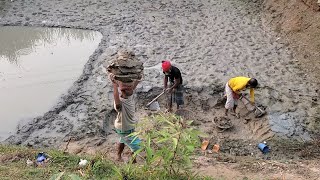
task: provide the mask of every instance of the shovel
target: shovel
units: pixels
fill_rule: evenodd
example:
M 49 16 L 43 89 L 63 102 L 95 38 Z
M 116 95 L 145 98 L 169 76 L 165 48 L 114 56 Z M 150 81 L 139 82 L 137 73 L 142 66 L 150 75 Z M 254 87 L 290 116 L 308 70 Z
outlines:
M 249 113 L 255 111 L 255 117 L 257 118 L 262 117 L 265 113 L 266 115 L 266 111 L 260 108 L 256 105 L 254 105 L 254 109 L 249 108 L 248 111 L 249 109 Z M 248 102 L 250 102 L 250 100 L 245 96 L 241 96 L 241 98 L 243 98 Z M 247 107 L 247 103 L 244 103 L 246 107 Z
M 146 108 L 150 110 L 155 111 L 160 110 L 160 106 L 158 102 L 157 101 L 158 98 L 162 96 L 165 92 L 164 91 L 161 93 L 146 105 Z

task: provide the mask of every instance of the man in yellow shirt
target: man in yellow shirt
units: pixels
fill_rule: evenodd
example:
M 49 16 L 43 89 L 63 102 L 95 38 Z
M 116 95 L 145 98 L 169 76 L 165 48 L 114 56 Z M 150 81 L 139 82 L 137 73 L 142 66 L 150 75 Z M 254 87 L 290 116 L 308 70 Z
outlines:
M 255 78 L 251 78 L 239 76 L 240 77 L 235 77 L 230 79 L 227 83 L 225 87 L 225 95 L 227 98 L 227 100 L 225 106 L 225 113 L 226 117 L 229 109 L 230 110 L 234 113 L 236 113 L 236 109 L 238 104 L 238 99 L 239 99 L 241 95 L 241 91 L 245 90 L 246 88 L 250 88 L 250 99 L 251 103 L 254 103 L 254 88 L 257 87 L 258 83 L 258 82 Z

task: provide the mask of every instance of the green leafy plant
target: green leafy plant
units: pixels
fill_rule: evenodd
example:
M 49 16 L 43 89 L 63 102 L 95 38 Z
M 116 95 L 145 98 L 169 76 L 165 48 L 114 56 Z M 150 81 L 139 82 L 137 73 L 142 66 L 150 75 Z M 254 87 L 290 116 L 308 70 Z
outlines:
M 192 166 L 191 158 L 196 148 L 200 147 L 200 143 L 199 136 L 205 136 L 205 135 L 191 126 L 192 121 L 188 121 L 178 116 L 171 114 L 169 115 L 162 114 L 154 116 L 147 117 L 140 122 L 137 126 L 137 131 L 131 135 L 141 137 L 143 140 L 141 144 L 141 149 L 134 154 L 141 157 L 145 160 L 143 167 L 144 171 L 150 174 L 160 171 L 164 172 L 168 175 L 175 176 L 182 174 L 190 174 Z

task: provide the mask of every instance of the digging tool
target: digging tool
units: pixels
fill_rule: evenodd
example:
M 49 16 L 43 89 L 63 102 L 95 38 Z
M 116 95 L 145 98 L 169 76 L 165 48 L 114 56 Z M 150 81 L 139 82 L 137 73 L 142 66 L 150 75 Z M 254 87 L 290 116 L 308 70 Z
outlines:
M 151 101 L 146 105 L 146 108 L 152 110 L 159 110 L 160 108 L 159 103 L 157 101 L 158 98 L 162 96 L 165 92 L 164 90 L 163 92 L 162 92 Z
M 260 108 L 256 105 L 254 105 L 254 109 L 248 109 L 249 111 L 249 113 L 255 111 L 255 117 L 262 117 L 265 113 L 266 115 L 266 111 Z M 251 101 L 245 96 L 241 96 L 241 98 L 243 98 L 249 102 Z M 246 107 L 246 104 L 245 105 Z

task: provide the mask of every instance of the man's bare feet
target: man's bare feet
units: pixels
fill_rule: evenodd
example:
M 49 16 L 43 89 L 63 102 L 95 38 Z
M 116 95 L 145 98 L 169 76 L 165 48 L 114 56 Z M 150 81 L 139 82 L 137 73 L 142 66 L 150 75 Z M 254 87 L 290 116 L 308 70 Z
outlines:
M 116 160 L 116 161 L 120 162 L 124 162 L 124 161 L 121 156 L 118 156 Z

